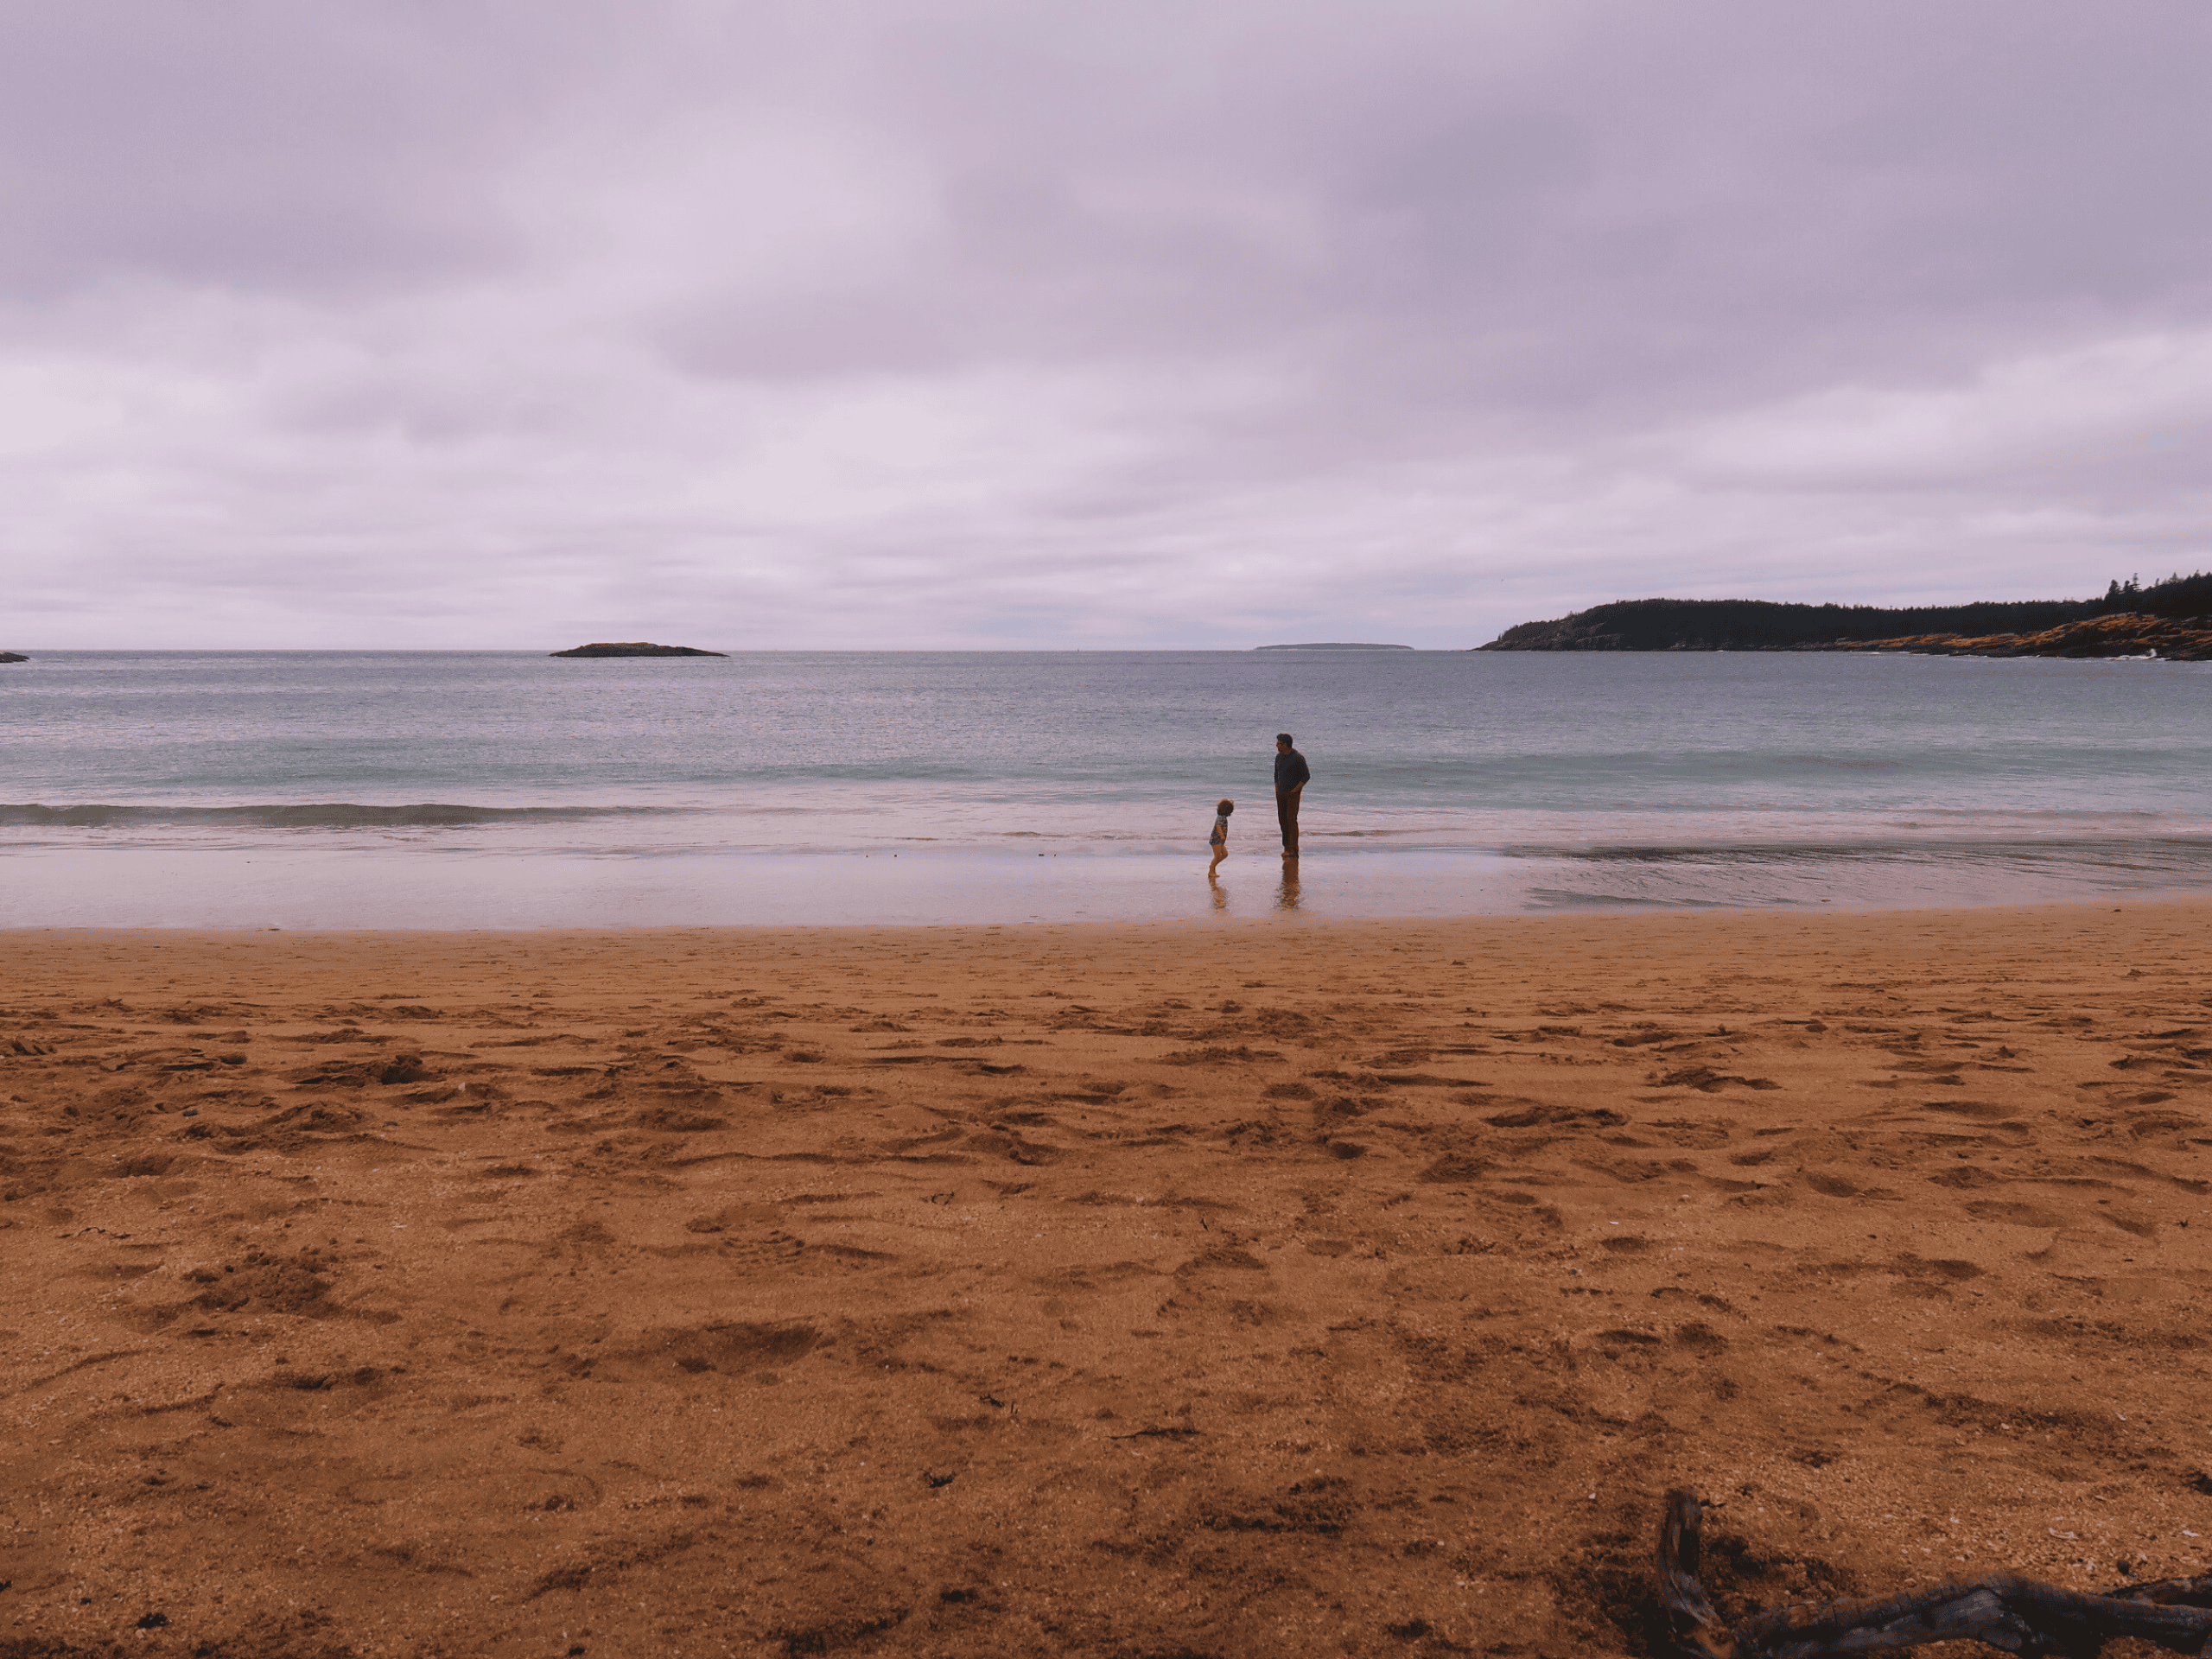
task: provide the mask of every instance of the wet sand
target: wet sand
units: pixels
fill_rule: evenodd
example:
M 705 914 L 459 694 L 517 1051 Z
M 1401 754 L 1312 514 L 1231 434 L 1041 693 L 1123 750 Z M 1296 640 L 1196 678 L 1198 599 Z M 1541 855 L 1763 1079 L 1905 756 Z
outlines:
M 2211 1554 L 2212 904 L 1871 913 L 1718 913 L 1437 921 L 506 934 L 9 933 L 0 1042 L 0 1654 L 214 1655 L 1638 1653 L 1660 1496 L 1678 1483 L 1708 1498 L 1708 1583 L 1724 1609 L 2011 1568 L 2078 1587 L 2204 1569 Z

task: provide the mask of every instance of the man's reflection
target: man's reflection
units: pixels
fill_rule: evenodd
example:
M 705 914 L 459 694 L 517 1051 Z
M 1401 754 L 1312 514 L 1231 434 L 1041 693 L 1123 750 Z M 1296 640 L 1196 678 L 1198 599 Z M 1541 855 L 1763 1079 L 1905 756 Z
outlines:
M 1300 885 L 1298 861 L 1286 859 L 1282 866 L 1282 880 L 1276 897 L 1275 906 L 1278 910 L 1294 911 L 1300 909 Z

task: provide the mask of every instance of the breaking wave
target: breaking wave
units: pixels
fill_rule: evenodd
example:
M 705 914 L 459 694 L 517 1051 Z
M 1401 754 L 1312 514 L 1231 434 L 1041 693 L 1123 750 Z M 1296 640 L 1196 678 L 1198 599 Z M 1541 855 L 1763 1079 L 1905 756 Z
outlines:
M 697 810 L 685 807 L 613 806 L 594 807 L 499 807 L 439 803 L 384 805 L 346 803 L 214 806 L 85 804 L 54 806 L 35 804 L 0 804 L 0 827 L 132 828 L 163 825 L 289 829 L 329 829 L 447 827 L 515 823 L 542 823 L 674 815 Z
M 1567 845 L 1522 842 L 1496 847 L 1496 854 L 1509 858 L 1565 860 L 1579 863 L 1660 865 L 1675 863 L 1799 866 L 1824 861 L 1881 861 L 1898 860 L 1968 862 L 2003 860 L 2022 862 L 2111 864 L 2131 862 L 2197 866 L 2212 860 L 2212 836 L 2180 835 L 2152 836 L 2113 833 L 2099 836 L 1904 838 L 1877 834 L 1849 841 L 1811 839 L 1783 842 L 1682 842 L 1672 844 Z

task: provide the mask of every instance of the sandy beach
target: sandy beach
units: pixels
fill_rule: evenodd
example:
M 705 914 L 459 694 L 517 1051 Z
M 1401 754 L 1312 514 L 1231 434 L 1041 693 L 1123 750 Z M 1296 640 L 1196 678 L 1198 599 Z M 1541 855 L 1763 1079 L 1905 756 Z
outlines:
M 1724 1611 L 2011 1568 L 2075 1587 L 2205 1570 L 2211 1554 L 2212 902 L 2010 909 L 867 929 L 464 933 L 10 932 L 0 1042 L 0 1655 L 1580 1655 L 1646 1650 L 1652 1536 L 1669 1485 L 1708 1499 L 1708 1584 Z

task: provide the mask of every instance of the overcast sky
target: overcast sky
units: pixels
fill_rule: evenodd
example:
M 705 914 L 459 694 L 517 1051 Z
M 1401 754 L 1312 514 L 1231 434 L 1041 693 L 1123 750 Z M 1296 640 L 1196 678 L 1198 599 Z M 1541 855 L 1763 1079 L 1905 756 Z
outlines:
M 2076 594 L 2212 561 L 2212 10 L 2201 0 L 0 0 L 0 646 L 553 646 L 634 637 L 721 647 L 1243 645 L 1327 638 L 1469 646 L 1517 621 L 1653 594 L 1902 603 Z

